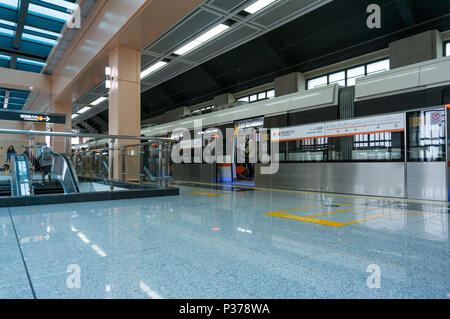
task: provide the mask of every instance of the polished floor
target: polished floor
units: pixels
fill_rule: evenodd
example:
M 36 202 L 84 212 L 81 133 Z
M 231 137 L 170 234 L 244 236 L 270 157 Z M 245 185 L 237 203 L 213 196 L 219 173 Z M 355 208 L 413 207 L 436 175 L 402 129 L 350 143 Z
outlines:
M 181 196 L 128 200 L 0 209 L 0 298 L 367 298 L 450 298 L 449 256 L 449 217 L 447 204 L 441 203 L 427 203 L 326 194 L 224 187 L 220 188 L 181 186 Z

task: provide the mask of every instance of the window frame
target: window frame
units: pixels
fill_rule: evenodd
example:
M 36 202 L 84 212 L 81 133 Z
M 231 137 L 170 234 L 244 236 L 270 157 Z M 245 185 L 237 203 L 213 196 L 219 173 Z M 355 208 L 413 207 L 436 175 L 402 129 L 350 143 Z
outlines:
M 360 77 L 364 77 L 368 75 L 367 72 L 367 65 L 387 60 L 389 60 L 389 57 L 385 57 L 383 58 L 378 59 L 371 61 L 351 66 L 351 67 L 344 68 L 336 70 L 317 76 L 310 78 L 305 81 L 305 89 L 309 91 L 308 84 L 311 80 L 314 80 L 322 77 L 326 77 L 327 79 L 327 84 L 325 85 L 330 85 L 330 75 L 336 74 L 341 72 L 345 72 L 345 87 L 349 86 L 348 85 L 348 70 L 353 69 L 360 67 L 364 67 L 364 75 Z

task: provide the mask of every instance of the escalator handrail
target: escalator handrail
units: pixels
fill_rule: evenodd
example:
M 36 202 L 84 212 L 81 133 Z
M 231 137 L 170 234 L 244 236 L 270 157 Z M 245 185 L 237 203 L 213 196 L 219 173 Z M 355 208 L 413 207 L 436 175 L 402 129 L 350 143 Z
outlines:
M 67 156 L 63 154 L 59 154 L 59 155 L 65 162 L 68 167 L 68 170 L 70 174 L 71 179 L 74 185 L 76 192 L 80 193 L 79 185 L 79 181 L 76 173 L 71 161 L 69 160 Z

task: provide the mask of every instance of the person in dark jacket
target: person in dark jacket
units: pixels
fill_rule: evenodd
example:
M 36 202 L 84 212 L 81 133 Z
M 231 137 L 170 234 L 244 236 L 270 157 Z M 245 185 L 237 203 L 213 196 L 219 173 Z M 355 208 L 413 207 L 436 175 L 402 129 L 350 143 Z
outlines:
M 6 163 L 10 164 L 10 162 L 12 155 L 16 155 L 17 154 L 15 150 L 13 145 L 11 145 L 8 147 L 7 154 Z
M 8 175 L 9 175 L 9 171 L 11 164 L 11 158 L 12 156 L 17 154 L 15 150 L 13 145 L 10 145 L 7 150 L 7 157 L 4 166 L 5 170 L 5 174 Z
M 45 144 L 44 144 L 41 151 L 36 160 L 39 162 L 39 165 L 41 169 L 42 178 L 42 182 L 45 183 L 45 176 L 48 175 L 49 182 L 51 182 L 51 170 L 53 163 L 53 157 L 59 155 L 59 154 L 55 152 L 49 147 Z

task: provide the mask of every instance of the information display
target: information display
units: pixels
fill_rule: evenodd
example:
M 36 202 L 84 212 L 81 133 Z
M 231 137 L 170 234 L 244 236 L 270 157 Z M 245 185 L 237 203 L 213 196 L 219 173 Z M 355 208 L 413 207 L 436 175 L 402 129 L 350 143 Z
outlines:
M 404 131 L 404 114 L 402 113 L 394 114 L 359 118 L 323 123 L 318 123 L 299 126 L 276 129 L 271 129 L 271 136 L 272 140 L 281 142 L 288 141 L 307 139 L 329 137 L 349 136 L 354 135 L 390 132 Z
M 42 122 L 47 123 L 66 124 L 66 116 L 59 114 L 50 114 L 30 112 L 25 111 L 9 110 L 0 110 L 0 120 L 22 121 L 29 122 Z

